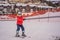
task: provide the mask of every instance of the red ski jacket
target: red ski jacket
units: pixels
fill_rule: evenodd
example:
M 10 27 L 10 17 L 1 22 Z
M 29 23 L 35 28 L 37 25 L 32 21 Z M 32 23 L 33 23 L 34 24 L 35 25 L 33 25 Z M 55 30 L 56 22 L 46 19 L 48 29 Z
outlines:
M 22 25 L 23 23 L 23 16 L 17 16 L 17 24 Z

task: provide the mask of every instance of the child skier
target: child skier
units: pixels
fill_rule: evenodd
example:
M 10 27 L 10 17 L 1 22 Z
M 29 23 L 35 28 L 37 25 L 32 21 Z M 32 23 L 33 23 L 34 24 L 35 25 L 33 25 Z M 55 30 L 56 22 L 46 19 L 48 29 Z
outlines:
M 22 31 L 22 36 L 26 37 L 25 32 L 24 26 L 23 25 L 24 17 L 23 17 L 21 12 L 18 12 L 17 19 L 17 28 L 16 33 L 16 37 L 20 37 L 19 32 L 21 27 Z

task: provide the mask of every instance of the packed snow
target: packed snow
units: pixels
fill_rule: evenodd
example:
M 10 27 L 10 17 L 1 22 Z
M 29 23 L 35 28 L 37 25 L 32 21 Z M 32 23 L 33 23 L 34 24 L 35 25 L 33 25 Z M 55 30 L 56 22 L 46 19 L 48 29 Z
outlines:
M 25 28 L 25 33 L 27 36 L 28 37 L 21 39 L 23 38 L 17 37 L 15 37 L 16 31 L 16 20 L 14 21 L 0 21 L 0 40 L 55 40 L 57 38 L 55 37 L 60 37 L 60 20 L 57 19 L 60 19 L 60 18 L 51 18 L 49 19 L 41 19 L 29 20 L 25 20 L 23 24 Z M 20 36 L 21 34 L 21 29 L 20 31 Z M 40 15 L 39 17 L 41 17 Z M 56 22 L 56 20 L 57 20 L 57 21 Z

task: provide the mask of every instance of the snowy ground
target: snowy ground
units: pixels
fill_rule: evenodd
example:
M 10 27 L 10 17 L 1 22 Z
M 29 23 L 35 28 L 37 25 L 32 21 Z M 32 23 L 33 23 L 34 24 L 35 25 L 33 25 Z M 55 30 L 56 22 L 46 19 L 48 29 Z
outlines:
M 27 37 L 23 39 L 21 38 L 14 37 L 16 32 L 16 21 L 0 21 L 0 40 L 55 40 L 56 35 L 57 36 L 60 37 L 60 18 L 53 18 L 49 19 L 43 19 L 29 20 L 25 20 L 23 26 L 24 24 L 25 29 L 25 33 L 27 36 Z M 48 14 L 51 15 L 49 14 L 53 15 L 52 14 L 55 16 L 53 13 Z M 20 34 L 21 36 L 21 32 L 20 30 Z M 30 35 L 31 38 L 29 38 Z M 39 17 L 41 17 L 40 15 Z M 56 15 L 57 15 L 57 14 L 56 13 Z M 59 15 L 60 15 L 60 14 L 59 13 Z M 47 16 L 48 16 L 48 15 L 47 14 Z
M 40 22 L 37 20 L 26 20 L 24 23 L 25 30 L 25 34 L 28 36 L 31 36 L 31 38 L 25 37 L 27 38 L 21 39 L 23 38 L 17 38 L 13 36 L 15 36 L 16 28 L 16 23 L 15 22 L 17 21 L 0 21 L 0 40 L 54 40 L 56 38 L 52 36 L 60 36 L 60 22 Z M 21 35 L 21 30 L 20 33 Z

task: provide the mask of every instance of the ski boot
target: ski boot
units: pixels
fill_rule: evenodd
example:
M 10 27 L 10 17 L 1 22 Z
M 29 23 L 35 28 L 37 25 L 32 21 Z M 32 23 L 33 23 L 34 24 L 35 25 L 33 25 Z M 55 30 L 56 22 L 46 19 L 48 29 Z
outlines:
M 16 33 L 16 37 L 20 37 L 18 30 Z
M 22 32 L 22 36 L 25 37 L 27 36 L 23 33 L 25 32 Z

